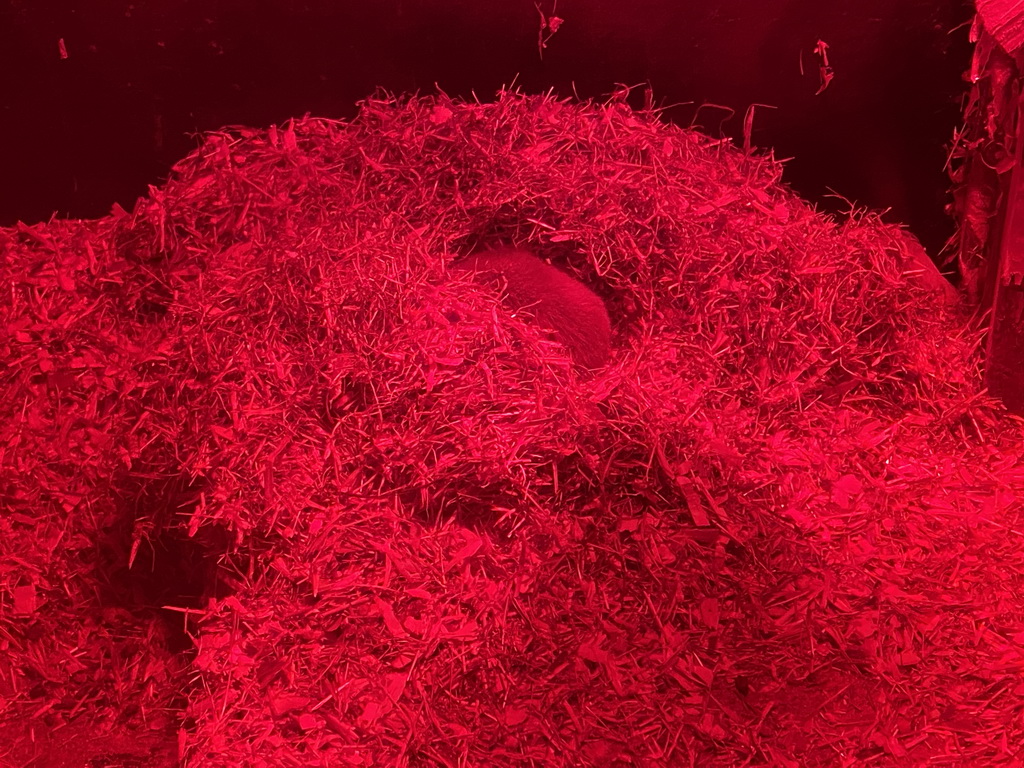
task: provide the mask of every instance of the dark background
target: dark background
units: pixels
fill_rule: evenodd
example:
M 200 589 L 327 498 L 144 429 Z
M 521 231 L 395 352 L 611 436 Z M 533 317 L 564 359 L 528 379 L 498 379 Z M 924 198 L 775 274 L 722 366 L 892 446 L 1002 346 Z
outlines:
M 565 0 L 539 0 L 540 11 L 566 20 L 539 58 L 540 13 L 532 0 L 277 0 L 176 0 L 78 3 L 67 0 L 0 0 L 0 225 L 59 216 L 104 216 L 115 201 L 127 208 L 197 143 L 196 133 L 230 124 L 264 126 L 304 114 L 351 118 L 357 101 L 381 87 L 393 92 L 445 90 L 449 95 L 490 99 L 501 85 L 514 83 L 530 93 L 552 88 L 559 95 L 601 98 L 620 84 L 650 84 L 668 119 L 718 135 L 742 138 L 744 113 L 752 102 L 773 106 L 755 111 L 753 142 L 789 160 L 785 179 L 802 195 L 833 211 L 848 206 L 829 191 L 874 208 L 892 208 L 891 220 L 908 223 L 934 255 L 953 231 L 944 211 L 948 181 L 943 171 L 949 144 L 960 117 L 969 59 L 969 4 L 958 0 Z M 821 95 L 814 47 L 818 39 L 826 41 L 835 79 Z

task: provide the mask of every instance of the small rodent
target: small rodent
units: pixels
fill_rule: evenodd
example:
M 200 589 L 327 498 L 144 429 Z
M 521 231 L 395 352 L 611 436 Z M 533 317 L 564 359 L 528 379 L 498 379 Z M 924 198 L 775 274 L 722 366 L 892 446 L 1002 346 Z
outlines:
M 529 252 L 512 248 L 500 248 L 473 254 L 454 265 L 453 269 L 471 272 L 482 280 L 502 289 L 502 301 L 514 311 L 523 310 L 535 320 L 536 324 L 551 331 L 556 339 L 566 348 L 575 363 L 590 370 L 599 368 L 607 362 L 611 349 L 611 328 L 608 312 L 602 299 L 587 286 Z

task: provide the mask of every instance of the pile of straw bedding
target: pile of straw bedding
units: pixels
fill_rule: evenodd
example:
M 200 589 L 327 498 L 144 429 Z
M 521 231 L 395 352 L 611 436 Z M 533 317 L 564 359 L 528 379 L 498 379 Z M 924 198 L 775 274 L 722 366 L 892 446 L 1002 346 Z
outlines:
M 187 766 L 1020 765 L 1024 758 L 1021 492 L 1020 427 L 981 392 L 977 333 L 959 308 L 919 274 L 902 232 L 866 214 L 839 223 L 814 211 L 780 184 L 781 166 L 613 101 L 599 106 L 504 92 L 491 104 L 437 98 L 369 99 L 353 123 L 307 118 L 270 130 L 233 129 L 211 135 L 133 210 L 92 222 L 59 221 L 4 230 L 1 380 L 0 718 L 59 726 L 78 717 L 171 733 Z M 469 253 L 503 243 L 528 247 L 591 287 L 606 301 L 613 327 L 613 360 L 594 374 L 580 370 L 544 331 L 452 264 Z

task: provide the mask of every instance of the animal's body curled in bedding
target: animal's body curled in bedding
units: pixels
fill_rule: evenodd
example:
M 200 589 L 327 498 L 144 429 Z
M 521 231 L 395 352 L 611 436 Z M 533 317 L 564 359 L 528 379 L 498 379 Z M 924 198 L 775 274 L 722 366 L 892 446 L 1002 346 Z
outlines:
M 511 248 L 500 248 L 474 254 L 456 264 L 453 269 L 471 272 L 482 280 L 501 287 L 504 302 L 515 311 L 524 310 L 540 326 L 552 332 L 555 339 L 561 343 L 577 365 L 593 370 L 605 364 L 610 354 L 611 330 L 609 316 L 603 300 L 587 286 L 526 250 Z

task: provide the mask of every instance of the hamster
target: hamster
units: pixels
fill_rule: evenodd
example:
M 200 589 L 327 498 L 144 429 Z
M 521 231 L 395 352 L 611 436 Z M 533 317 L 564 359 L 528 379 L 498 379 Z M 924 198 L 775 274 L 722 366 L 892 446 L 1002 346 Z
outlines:
M 523 310 L 540 326 L 551 331 L 555 339 L 565 347 L 575 363 L 592 371 L 607 363 L 611 350 L 611 326 L 607 309 L 602 299 L 587 286 L 527 251 L 511 248 L 502 248 L 476 253 L 454 265 L 452 269 L 472 272 L 479 280 L 501 288 L 503 304 L 516 311 Z

